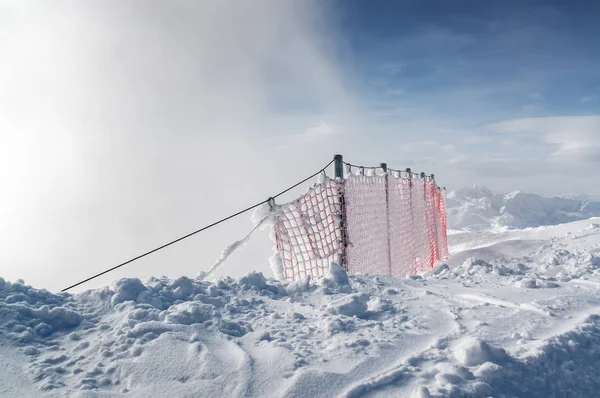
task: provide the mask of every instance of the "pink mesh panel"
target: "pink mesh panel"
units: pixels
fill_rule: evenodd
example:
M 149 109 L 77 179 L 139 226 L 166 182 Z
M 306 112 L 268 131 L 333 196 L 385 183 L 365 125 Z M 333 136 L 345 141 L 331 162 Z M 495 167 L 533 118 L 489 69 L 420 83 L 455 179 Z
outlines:
M 280 206 L 275 216 L 275 234 L 277 248 L 282 258 L 284 279 L 296 280 L 306 275 L 314 277 L 324 275 L 333 261 L 347 268 L 349 272 L 401 277 L 418 274 L 434 266 L 435 262 L 448 258 L 446 209 L 444 196 L 430 177 L 423 178 L 415 174 L 404 174 L 399 178 L 392 176 L 377 176 L 350 175 L 344 180 L 327 180 L 316 185 L 298 199 L 286 205 Z M 342 243 L 345 235 L 348 246 L 345 251 Z
M 411 220 L 412 222 L 415 245 L 414 252 L 414 256 L 411 260 L 410 273 L 412 275 L 418 274 L 428 267 L 430 262 L 430 243 L 428 235 L 428 224 L 427 215 L 425 182 L 419 177 L 413 176 L 410 181 L 412 185 L 410 201 L 412 208 Z
M 429 248 L 429 255 L 427 261 L 423 265 L 423 270 L 433 267 L 439 257 L 437 237 L 438 220 L 435 193 L 438 189 L 433 180 L 427 178 L 423 181 L 424 185 L 424 195 L 425 207 L 426 227 L 425 234 Z
M 436 193 L 436 214 L 438 222 L 439 227 L 438 228 L 437 240 L 438 244 L 438 260 L 446 260 L 449 254 L 448 251 L 447 226 L 447 218 L 445 200 L 445 196 L 438 190 Z
M 279 206 L 279 210 L 276 214 L 274 223 L 276 242 L 283 264 L 283 273 L 285 280 L 297 280 L 307 275 L 314 277 L 324 275 L 328 271 L 331 261 L 339 262 L 342 251 L 341 210 L 341 195 L 343 195 L 343 182 L 327 179 L 321 183 L 317 184 L 306 193 L 296 200 L 287 204 Z
M 399 178 L 389 177 L 389 208 L 390 230 L 390 240 L 392 271 L 392 276 L 401 277 L 414 273 L 415 269 L 415 257 L 418 244 L 418 237 L 415 233 L 414 218 L 414 208 L 411 187 L 411 180 L 407 178 Z
M 347 223 L 347 234 L 348 246 L 347 251 L 348 271 L 352 273 L 360 273 L 380 275 L 389 275 L 390 271 L 388 247 L 388 227 L 386 203 L 385 176 L 349 175 L 345 182 L 345 192 Z

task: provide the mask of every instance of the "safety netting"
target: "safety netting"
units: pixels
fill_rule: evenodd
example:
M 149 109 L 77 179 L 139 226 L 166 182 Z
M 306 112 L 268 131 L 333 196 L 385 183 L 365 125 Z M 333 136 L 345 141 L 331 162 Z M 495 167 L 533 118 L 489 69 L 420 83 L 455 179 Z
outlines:
M 323 275 L 328 271 L 331 262 L 344 263 L 344 250 L 343 239 L 344 227 L 342 205 L 344 190 L 343 181 L 326 178 L 316 184 L 303 195 L 294 201 L 277 207 L 274 218 L 274 228 L 276 245 L 280 258 L 281 274 L 285 280 L 297 280 L 307 275 L 313 277 Z
M 345 180 L 345 196 L 347 220 L 347 268 L 349 272 L 354 273 L 360 272 L 369 274 L 384 275 L 389 274 L 390 267 L 389 254 L 388 227 L 387 210 L 386 177 L 379 175 L 368 176 L 349 174 Z
M 332 261 L 337 263 L 352 273 L 357 273 L 401 277 L 418 274 L 434 266 L 436 261 L 446 259 L 448 255 L 446 223 L 446 213 L 444 196 L 432 177 L 406 172 L 387 173 L 383 172 L 368 175 L 361 172 L 355 174 L 348 173 L 344 179 L 324 179 L 294 201 L 277 207 L 274 218 L 274 233 L 277 251 L 281 260 L 281 275 L 286 280 L 296 280 L 307 275 L 314 277 L 326 274 Z

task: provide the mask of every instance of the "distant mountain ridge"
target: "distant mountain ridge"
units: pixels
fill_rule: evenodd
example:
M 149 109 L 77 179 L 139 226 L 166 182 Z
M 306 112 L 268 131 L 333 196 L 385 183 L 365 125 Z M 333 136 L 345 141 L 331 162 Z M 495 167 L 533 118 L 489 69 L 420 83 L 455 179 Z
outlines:
M 448 228 L 453 229 L 482 230 L 505 228 L 524 228 L 560 224 L 600 216 L 600 201 L 594 201 L 564 197 L 556 197 L 550 198 L 539 195 L 517 191 L 501 194 L 495 194 L 489 189 L 480 185 L 473 185 L 457 191 L 452 191 L 447 194 Z

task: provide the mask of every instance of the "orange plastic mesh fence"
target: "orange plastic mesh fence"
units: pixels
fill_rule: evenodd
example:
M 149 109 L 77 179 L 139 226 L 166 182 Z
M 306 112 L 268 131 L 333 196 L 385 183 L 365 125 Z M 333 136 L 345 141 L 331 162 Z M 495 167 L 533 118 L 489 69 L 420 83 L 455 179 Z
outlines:
M 438 259 L 443 260 L 447 259 L 449 255 L 448 248 L 447 225 L 447 217 L 446 210 L 445 197 L 439 190 L 435 190 L 435 196 L 436 210 L 438 226 L 437 230 L 438 254 Z
M 347 267 L 349 272 L 354 273 L 358 272 L 379 275 L 389 275 L 389 259 L 388 222 L 386 212 L 386 192 L 385 177 L 378 175 L 370 176 L 358 175 L 348 175 L 345 181 L 345 197 L 347 221 Z
M 434 266 L 436 261 L 448 258 L 445 199 L 432 178 L 406 173 L 396 176 L 381 173 L 371 176 L 348 174 L 344 180 L 325 179 L 295 201 L 278 207 L 274 225 L 277 249 L 281 258 L 283 277 L 287 280 L 296 280 L 307 275 L 318 276 L 326 274 L 331 262 L 336 262 L 352 273 L 358 273 L 401 277 L 418 274 Z
M 331 262 L 341 263 L 342 257 L 342 212 L 341 199 L 343 195 L 343 182 L 326 178 L 323 182 L 316 184 L 309 191 L 293 202 L 278 207 L 274 223 L 276 243 L 281 259 L 282 273 L 285 280 L 297 280 L 307 275 L 313 277 L 323 275 L 328 271 Z
M 423 240 L 424 222 L 424 210 L 422 202 L 421 190 L 414 186 L 414 180 L 407 178 L 390 178 L 389 206 L 390 210 L 390 231 L 391 261 L 394 266 L 391 274 L 396 277 L 403 277 L 409 274 L 417 274 L 422 263 L 420 259 L 425 251 Z

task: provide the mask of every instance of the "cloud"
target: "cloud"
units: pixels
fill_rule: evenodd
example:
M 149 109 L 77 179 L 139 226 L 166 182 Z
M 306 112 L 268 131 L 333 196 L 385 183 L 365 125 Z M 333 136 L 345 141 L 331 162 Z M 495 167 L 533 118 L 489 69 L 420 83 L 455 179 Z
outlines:
M 0 275 L 9 279 L 23 278 L 42 287 L 60 288 L 66 281 L 56 275 L 77 279 L 199 227 L 266 197 L 306 176 L 334 153 L 334 143 L 300 151 L 277 151 L 277 143 L 293 141 L 301 130 L 305 139 L 316 141 L 350 125 L 358 125 L 360 102 L 351 88 L 352 77 L 340 66 L 345 45 L 337 25 L 336 10 L 321 1 L 286 2 L 273 0 L 245 2 L 227 1 L 145 2 L 93 1 L 68 4 L 37 2 L 3 6 L 0 28 L 0 173 L 5 194 L 0 197 L 1 232 Z M 191 275 L 211 264 L 230 240 L 246 232 L 248 219 L 241 217 L 193 241 L 173 247 L 168 256 L 156 255 L 98 281 L 104 283 L 126 274 L 144 277 L 152 274 Z M 224 272 L 234 274 L 261 266 L 271 251 L 267 244 L 246 247 L 244 259 L 233 259 Z
M 454 144 L 431 140 L 426 140 L 422 141 L 416 141 L 403 143 L 393 150 L 394 157 L 389 165 L 392 168 L 402 168 L 411 167 L 415 171 L 424 171 L 428 173 L 436 173 L 435 169 L 439 162 L 440 157 L 448 159 L 457 158 L 461 156 L 457 148 Z
M 570 116 L 514 119 L 483 126 L 480 130 L 500 134 L 509 134 L 519 138 L 523 141 L 529 139 L 535 139 L 539 144 L 541 149 L 545 149 L 550 157 L 566 162 L 596 162 L 600 160 L 600 134 L 600 115 L 592 115 L 588 116 Z
M 492 20 L 472 14 L 473 10 L 459 12 L 473 17 L 474 25 L 460 23 L 461 19 L 450 17 L 424 24 L 405 21 L 401 34 L 375 42 L 367 49 L 366 66 L 382 83 L 372 90 L 378 92 L 370 95 L 397 102 L 397 108 L 410 107 L 408 114 L 462 123 L 463 130 L 472 125 L 542 113 L 550 115 L 569 111 L 561 101 L 569 87 L 594 85 L 598 75 L 590 61 L 599 59 L 589 36 L 579 37 L 576 31 L 563 32 L 565 35 L 556 35 L 556 28 L 575 17 L 560 13 L 546 12 L 544 7 L 528 5 L 523 7 L 523 13 L 500 13 Z M 392 98 L 380 87 L 402 87 L 409 94 Z M 388 72 L 380 65 L 403 65 Z M 576 85 L 564 85 L 576 75 Z M 536 12 L 545 18 L 532 19 Z M 572 42 L 580 42 L 579 46 L 571 46 Z
M 326 142 L 336 137 L 340 136 L 341 132 L 337 126 L 321 121 L 320 123 L 314 126 L 307 128 L 301 133 L 294 137 L 295 139 L 291 140 L 290 143 L 313 146 L 318 145 L 322 145 Z
M 426 24 L 403 21 L 401 34 L 381 40 L 373 40 L 366 51 L 368 57 L 361 58 L 362 66 L 376 76 L 379 84 L 368 93 L 375 122 L 369 132 L 375 142 L 395 142 L 397 146 L 386 145 L 384 159 L 393 167 L 410 166 L 434 171 L 444 184 L 458 186 L 479 182 L 500 190 L 520 189 L 543 192 L 561 189 L 568 185 L 577 190 L 585 190 L 589 184 L 572 175 L 583 169 L 597 166 L 596 134 L 599 130 L 575 119 L 548 119 L 532 116 L 545 115 L 567 115 L 574 110 L 562 100 L 583 87 L 593 87 L 598 75 L 589 59 L 597 60 L 598 54 L 589 35 L 584 37 L 572 30 L 556 36 L 556 27 L 574 23 L 576 18 L 547 8 L 528 5 L 523 7 L 522 13 L 495 13 L 493 20 L 462 10 L 459 18 L 441 18 Z M 406 94 L 393 97 L 385 90 L 398 87 L 406 90 Z M 454 154 L 442 150 L 445 144 L 455 145 Z M 530 127 L 518 119 L 535 119 Z M 463 18 L 473 17 L 472 24 L 465 24 Z M 382 68 L 381 65 L 401 65 L 397 68 Z M 495 124 L 498 132 L 488 127 Z M 386 131 L 378 136 L 374 131 Z M 436 142 L 437 147 L 424 142 Z M 583 128 L 585 135 L 577 136 Z M 545 16 L 536 19 L 532 15 Z
M 579 101 L 579 102 L 584 103 L 588 102 L 593 98 L 590 96 L 586 96 L 582 97 Z
M 573 37 L 556 37 L 553 30 L 532 21 L 520 25 L 503 15 L 472 30 L 473 24 L 422 23 L 403 26 L 403 34 L 392 33 L 383 40 L 368 38 L 365 52 L 348 55 L 353 48 L 342 33 L 337 2 L 257 0 L 252 2 L 223 1 L 126 3 L 112 0 L 72 4 L 11 2 L 0 15 L 0 175 L 4 193 L 0 198 L 1 240 L 7 244 L 0 255 L 0 275 L 13 279 L 22 277 L 47 288 L 63 287 L 56 275 L 80 277 L 213 221 L 253 202 L 257 202 L 312 173 L 335 153 L 343 153 L 348 161 L 370 165 L 386 161 L 393 168 L 409 167 L 435 173 L 441 184 L 458 187 L 480 181 L 497 189 L 541 189 L 572 184 L 571 190 L 584 189 L 589 182 L 571 178 L 571 173 L 598 161 L 597 118 L 513 118 L 524 112 L 552 111 L 547 98 L 556 97 L 556 82 L 597 77 L 586 46 L 571 46 Z M 126 274 L 142 277 L 167 271 L 171 275 L 194 274 L 219 256 L 221 247 L 247 232 L 248 221 L 242 217 L 194 240 L 99 281 L 103 283 Z M 245 247 L 243 259 L 233 256 L 223 273 L 235 274 L 261 265 L 270 254 L 269 243 Z M 292 198 L 302 187 L 280 200 Z
M 470 183 L 479 183 L 489 186 L 498 191 L 507 191 L 518 189 L 552 195 L 567 191 L 577 191 L 597 180 L 594 176 L 585 177 L 585 171 L 596 168 L 600 158 L 600 115 L 586 116 L 536 117 L 513 119 L 483 125 L 470 130 L 464 130 L 460 136 L 455 131 L 437 139 L 408 142 L 395 150 L 398 155 L 397 163 L 404 159 L 413 161 L 407 166 L 435 173 L 439 183 L 452 188 L 458 188 Z

